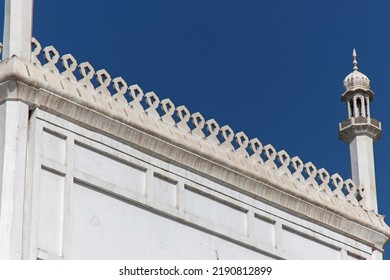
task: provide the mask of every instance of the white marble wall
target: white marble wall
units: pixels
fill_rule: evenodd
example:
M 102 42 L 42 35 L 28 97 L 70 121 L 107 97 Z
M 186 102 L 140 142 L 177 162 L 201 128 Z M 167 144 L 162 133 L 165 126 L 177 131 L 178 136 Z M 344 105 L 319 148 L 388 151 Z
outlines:
M 310 221 L 298 217 L 231 188 L 222 182 L 218 182 L 156 158 L 151 155 L 108 137 L 81 127 L 43 111 L 36 109 L 30 120 L 30 142 L 28 156 L 28 169 L 33 178 L 28 182 L 26 206 L 31 209 L 26 217 L 25 232 L 25 254 L 27 258 L 58 259 L 288 259 L 330 259 L 371 258 L 372 251 L 370 247 Z

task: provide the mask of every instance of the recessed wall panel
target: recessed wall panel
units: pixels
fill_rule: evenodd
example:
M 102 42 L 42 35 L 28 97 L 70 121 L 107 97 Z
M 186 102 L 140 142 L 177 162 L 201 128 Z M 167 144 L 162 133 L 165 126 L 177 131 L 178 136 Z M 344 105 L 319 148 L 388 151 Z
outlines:
M 336 248 L 324 243 L 319 240 L 312 237 L 297 232 L 289 228 L 283 228 L 282 235 L 283 233 L 283 249 L 290 254 L 294 255 L 299 259 L 305 259 L 314 260 L 318 259 L 322 260 L 331 259 L 340 259 L 340 250 Z
M 61 164 L 65 164 L 66 158 L 66 143 L 65 138 L 60 135 L 44 129 L 43 131 L 42 138 L 42 149 L 43 157 L 45 158 Z
M 271 246 L 274 247 L 275 245 L 275 222 L 267 218 L 263 217 L 259 215 L 255 215 L 254 222 L 254 240 Z
M 86 174 L 134 192 L 143 195 L 145 191 L 145 171 L 137 167 L 113 158 L 102 152 L 82 146 L 76 144 L 74 147 L 74 168 Z
M 44 251 L 60 256 L 62 253 L 63 218 L 64 200 L 64 184 L 65 178 L 61 175 L 43 169 L 41 170 L 40 181 L 38 192 L 38 244 L 38 248 Z
M 177 186 L 177 182 L 168 178 L 162 176 L 158 174 L 154 174 L 151 184 L 148 187 L 148 195 L 152 200 L 165 205 L 177 208 L 177 193 L 178 191 Z
M 221 227 L 238 233 L 243 235 L 247 235 L 247 218 L 246 211 L 221 200 L 217 200 L 207 195 L 207 194 L 198 192 L 191 188 L 187 187 L 185 191 L 185 199 L 184 208 L 185 212 L 189 213 L 201 221 L 203 220 L 208 222 L 214 224 L 216 228 Z

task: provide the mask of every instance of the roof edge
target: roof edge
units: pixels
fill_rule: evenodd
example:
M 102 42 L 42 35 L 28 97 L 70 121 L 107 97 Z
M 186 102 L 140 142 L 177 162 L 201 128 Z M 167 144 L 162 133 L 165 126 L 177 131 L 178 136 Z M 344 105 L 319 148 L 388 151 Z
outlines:
M 218 125 L 213 119 L 205 123 L 199 113 L 192 114 L 194 128 L 190 128 L 185 121 L 185 116 L 177 123 L 172 117 L 171 111 L 166 108 L 164 116 L 159 116 L 155 106 L 167 106 L 169 100 L 148 103 L 149 108 L 134 106 L 125 99 L 121 100 L 119 91 L 111 97 L 98 92 L 42 66 L 14 57 L 0 63 L 1 100 L 17 99 L 50 112 L 54 112 L 83 125 L 103 132 L 166 160 L 173 161 L 180 165 L 255 197 L 292 212 L 306 219 L 312 219 L 346 234 L 353 228 L 359 227 L 359 238 L 381 248 L 390 236 L 390 228 L 384 223 L 384 217 L 362 207 L 358 202 L 354 193 L 344 194 L 343 188 L 348 183 L 351 190 L 359 191 L 350 180 L 343 181 L 338 174 L 330 176 L 324 169 L 317 170 L 312 163 L 303 164 L 298 157 L 291 158 L 285 151 L 277 152 L 270 144 L 263 147 L 257 139 L 248 140 L 245 134 L 241 132 L 236 134 L 237 148 L 231 143 L 233 136 L 228 134 L 230 128 L 226 126 L 217 131 L 210 128 L 208 136 L 202 136 L 202 123 Z M 214 138 L 220 131 L 225 134 L 225 141 L 219 144 Z M 7 90 L 13 80 L 21 90 L 13 91 Z M 287 164 L 295 165 L 295 173 L 287 169 Z M 323 183 L 319 185 L 314 176 L 322 176 Z M 155 93 L 147 93 L 145 98 L 156 98 Z M 143 92 L 139 87 L 132 86 L 139 91 L 136 97 Z M 281 161 L 279 167 L 276 162 L 277 157 Z M 251 154 L 246 149 L 252 145 Z M 311 172 L 304 178 L 304 172 Z M 260 156 L 265 153 L 265 160 Z M 180 106 L 183 111 L 186 107 Z M 178 155 L 172 158 L 172 154 Z

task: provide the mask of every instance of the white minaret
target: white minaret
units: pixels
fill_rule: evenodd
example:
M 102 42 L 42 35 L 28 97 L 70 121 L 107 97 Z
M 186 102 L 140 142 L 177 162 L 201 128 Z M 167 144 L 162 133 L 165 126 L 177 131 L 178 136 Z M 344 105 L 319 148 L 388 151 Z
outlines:
M 370 89 L 370 80 L 362 73 L 358 71 L 355 48 L 353 51 L 353 71 L 343 80 L 345 91 L 340 99 L 346 103 L 348 115 L 347 119 L 339 124 L 339 139 L 343 140 L 345 143 L 349 144 L 352 180 L 358 185 L 363 187 L 362 195 L 365 199 L 365 208 L 373 210 L 377 213 L 377 203 L 375 173 L 373 146 L 373 142 L 379 139 L 381 135 L 381 123 L 371 117 L 370 112 L 370 103 L 373 98 L 373 93 Z
M 18 86 L 18 80 L 10 80 L 2 84 L 2 96 L 14 96 L 15 98 L 3 98 L 0 108 L 0 259 L 19 259 L 23 258 L 23 234 L 24 204 L 27 144 L 29 110 L 29 106 L 25 103 L 17 98 L 23 87 Z M 4 18 L 3 59 L 10 59 L 16 55 L 15 59 L 30 60 L 31 54 L 31 41 L 33 0 L 6 0 L 5 5 Z
M 33 13 L 33 0 L 5 0 L 4 23 L 3 49 L 2 54 L 3 59 L 7 59 L 15 55 L 23 59 L 30 60 L 31 56 L 32 21 Z

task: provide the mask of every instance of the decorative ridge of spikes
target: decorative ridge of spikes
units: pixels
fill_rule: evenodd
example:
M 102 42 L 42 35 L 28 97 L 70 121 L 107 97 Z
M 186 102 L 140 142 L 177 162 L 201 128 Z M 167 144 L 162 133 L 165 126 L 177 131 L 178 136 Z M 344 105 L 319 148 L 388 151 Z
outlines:
M 122 77 L 111 78 L 110 74 L 104 69 L 96 71 L 89 62 L 78 63 L 71 54 L 60 55 L 52 45 L 42 48 L 39 42 L 33 37 L 32 42 L 32 50 L 31 63 L 47 72 L 59 77 L 62 89 L 76 88 L 80 97 L 85 98 L 87 102 L 96 102 L 103 100 L 108 104 L 112 110 L 121 109 L 132 114 L 138 114 L 154 122 L 160 122 L 155 126 L 157 131 L 162 123 L 170 129 L 174 129 L 185 136 L 189 134 L 199 141 L 205 141 L 207 145 L 207 152 L 217 154 L 224 154 L 226 159 L 233 158 L 238 168 L 249 168 L 262 174 L 266 174 L 272 180 L 276 179 L 281 185 L 288 183 L 293 186 L 292 192 L 300 192 L 306 195 L 313 193 L 324 193 L 341 201 L 363 209 L 371 213 L 371 209 L 365 209 L 365 202 L 364 187 L 356 185 L 351 179 L 343 180 L 338 173 L 331 175 L 323 168 L 318 169 L 310 162 L 304 164 L 300 158 L 296 156 L 291 158 L 288 153 L 283 150 L 277 152 L 274 147 L 270 144 L 264 146 L 257 138 L 249 139 L 247 135 L 243 132 L 234 133 L 228 125 L 221 126 L 213 119 L 207 120 L 198 112 L 191 114 L 187 108 L 183 105 L 176 107 L 171 100 L 167 98 L 162 100 L 153 92 L 144 93 L 138 85 L 128 85 Z M 61 61 L 62 69 L 57 68 L 57 61 Z M 79 68 L 79 78 L 75 71 Z M 321 200 L 318 195 L 311 195 Z M 354 60 L 354 71 L 357 65 Z M 112 84 L 113 92 L 109 89 Z M 311 190 L 301 191 L 306 188 Z

